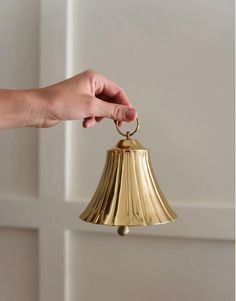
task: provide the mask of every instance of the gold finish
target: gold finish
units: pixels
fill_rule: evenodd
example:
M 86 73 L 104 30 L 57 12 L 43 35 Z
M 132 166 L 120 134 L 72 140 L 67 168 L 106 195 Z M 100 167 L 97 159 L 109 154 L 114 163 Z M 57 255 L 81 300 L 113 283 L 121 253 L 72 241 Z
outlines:
M 137 126 L 133 133 L 126 132 L 126 139 L 120 140 L 112 149 L 107 151 L 107 155 L 104 169 L 99 184 L 91 201 L 80 217 L 84 221 L 96 224 L 118 226 L 118 234 L 124 236 L 129 232 L 129 227 L 134 226 L 143 226 L 167 223 L 174 220 L 177 216 L 168 203 L 159 186 L 150 162 L 149 151 L 142 146 L 138 141 L 130 138 L 138 129 L 139 123 L 137 120 Z
M 115 122 L 117 131 L 123 136 L 125 136 L 128 140 L 129 138 L 129 137 L 133 135 L 133 134 L 137 132 L 140 126 L 140 124 L 138 118 L 136 120 L 137 125 L 136 123 L 136 127 L 134 131 L 130 133 L 128 130 L 126 133 L 124 133 L 122 132 L 119 127 L 119 122 L 117 119 Z
M 124 236 L 128 234 L 129 232 L 129 227 L 127 226 L 119 226 L 117 232 L 120 236 Z

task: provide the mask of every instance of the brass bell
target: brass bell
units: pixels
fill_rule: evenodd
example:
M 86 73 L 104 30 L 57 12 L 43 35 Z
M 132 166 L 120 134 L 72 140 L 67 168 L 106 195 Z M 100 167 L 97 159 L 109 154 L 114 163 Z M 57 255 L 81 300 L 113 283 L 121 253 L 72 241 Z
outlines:
M 143 226 L 167 223 L 174 220 L 177 216 L 168 203 L 160 188 L 153 171 L 151 164 L 148 150 L 143 147 L 137 140 L 131 139 L 131 137 L 139 128 L 139 122 L 137 118 L 137 125 L 135 129 L 132 133 L 128 132 L 124 133 L 119 129 L 118 122 L 116 122 L 116 127 L 119 133 L 127 138 L 119 141 L 112 149 L 107 151 L 105 166 L 98 186 L 89 204 L 85 210 L 80 216 L 81 219 L 87 222 L 96 224 L 118 226 L 118 234 L 124 236 L 129 232 L 129 227 L 134 226 Z

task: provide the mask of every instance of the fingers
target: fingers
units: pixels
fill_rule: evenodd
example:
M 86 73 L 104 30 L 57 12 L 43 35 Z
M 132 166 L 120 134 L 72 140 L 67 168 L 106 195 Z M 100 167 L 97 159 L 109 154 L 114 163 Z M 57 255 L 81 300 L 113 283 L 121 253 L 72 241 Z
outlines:
M 90 112 L 87 113 L 90 115 L 94 115 L 94 113 L 98 116 L 94 117 L 88 117 L 84 118 L 83 125 L 84 128 L 88 128 L 92 127 L 98 122 L 105 118 L 108 118 L 119 121 L 119 126 L 121 126 L 122 125 L 124 121 L 129 122 L 134 121 L 137 117 L 137 113 L 135 109 L 122 105 L 118 105 L 110 103 L 107 103 L 100 100 L 94 100 L 93 103 L 95 103 L 91 106 L 92 110 L 90 114 Z
M 96 122 L 99 122 L 103 120 L 103 117 L 95 117 Z
M 85 118 L 83 122 L 83 127 L 85 128 L 89 128 L 95 125 L 96 123 L 96 121 L 94 117 L 87 117 L 89 118 Z
M 129 122 L 134 120 L 137 118 L 137 114 L 136 110 L 125 105 L 121 105 L 113 103 L 106 102 L 101 100 L 94 97 L 94 99 L 92 100 L 88 109 L 89 110 L 88 115 L 89 116 L 94 116 L 97 118 L 102 117 L 106 117 L 114 120 L 123 121 Z
M 85 104 L 86 109 L 85 120 L 84 118 L 83 126 L 87 128 L 95 125 L 95 123 L 100 121 L 104 118 L 108 118 L 119 121 L 119 126 L 123 121 L 129 122 L 135 120 L 137 117 L 137 112 L 133 107 L 126 94 L 124 90 L 115 83 L 107 79 L 100 74 L 92 70 L 87 70 L 84 74 L 91 90 L 90 99 L 86 106 Z
M 125 105 L 129 107 L 132 107 L 132 105 L 128 98 L 128 97 L 124 90 L 115 83 L 110 80 L 106 79 L 106 78 L 99 74 L 96 75 L 101 79 L 96 81 L 95 93 L 95 96 L 98 98 L 106 101 Z

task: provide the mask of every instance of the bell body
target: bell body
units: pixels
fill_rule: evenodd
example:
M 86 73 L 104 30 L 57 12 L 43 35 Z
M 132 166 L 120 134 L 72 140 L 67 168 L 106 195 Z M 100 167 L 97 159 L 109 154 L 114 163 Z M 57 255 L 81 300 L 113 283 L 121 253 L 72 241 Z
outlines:
M 137 140 L 129 139 L 125 139 L 118 142 L 116 146 L 107 151 L 106 163 L 99 184 L 91 201 L 85 210 L 79 217 L 86 222 L 97 224 L 119 226 L 122 232 L 125 226 L 142 226 L 166 223 L 175 219 L 177 216 L 171 208 L 162 192 L 156 179 L 151 165 L 149 153 Z

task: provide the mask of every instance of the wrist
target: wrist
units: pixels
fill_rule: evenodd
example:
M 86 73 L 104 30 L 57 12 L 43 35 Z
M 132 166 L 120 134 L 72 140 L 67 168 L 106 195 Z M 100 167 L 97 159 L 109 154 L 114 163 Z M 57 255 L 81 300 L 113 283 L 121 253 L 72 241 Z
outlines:
M 42 88 L 31 90 L 26 91 L 28 95 L 27 94 L 27 99 L 29 103 L 31 108 L 27 126 L 41 128 L 46 128 L 51 127 L 59 123 L 61 121 L 56 118 L 57 103 L 55 94 L 56 95 L 57 95 L 56 91 L 52 91 L 46 87 L 47 88 Z
M 24 93 L 25 99 L 26 116 L 25 117 L 25 127 L 35 127 L 40 128 L 44 127 L 45 122 L 47 113 L 47 109 L 46 102 L 45 98 L 43 96 L 42 89 L 33 89 L 29 90 L 22 91 L 20 92 Z
M 32 104 L 31 97 L 29 97 L 28 91 L 22 90 L 12 90 L 0 89 L 0 128 L 16 128 L 29 126 L 30 120 L 31 110 Z

